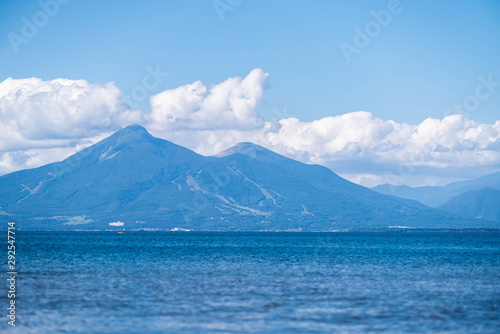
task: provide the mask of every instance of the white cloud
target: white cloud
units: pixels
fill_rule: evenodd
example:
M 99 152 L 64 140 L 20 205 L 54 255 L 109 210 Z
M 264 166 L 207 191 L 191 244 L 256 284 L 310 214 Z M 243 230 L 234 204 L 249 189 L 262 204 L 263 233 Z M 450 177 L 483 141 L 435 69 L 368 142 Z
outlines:
M 49 81 L 34 78 L 18 80 L 8 79 L 0 83 L 0 174 L 19 169 L 33 167 L 62 159 L 74 152 L 93 143 L 106 134 L 132 123 L 142 124 L 155 135 L 192 149 L 204 155 L 212 155 L 240 142 L 249 140 L 292 158 L 308 163 L 322 164 L 350 179 L 370 186 L 384 182 L 419 184 L 433 184 L 500 170 L 500 120 L 493 124 L 481 124 L 455 114 L 441 119 L 428 119 L 417 125 L 413 125 L 380 119 L 368 112 L 361 111 L 304 122 L 296 118 L 285 118 L 278 121 L 265 121 L 256 110 L 262 102 L 268 74 L 257 68 L 243 78 L 235 77 L 209 87 L 199 81 L 160 93 L 150 98 L 152 113 L 148 114 L 128 109 L 120 99 L 122 93 L 112 82 L 105 85 L 90 84 L 84 80 L 70 80 L 60 79 Z
M 112 82 L 105 85 L 91 84 L 84 80 L 74 80 L 60 79 L 45 81 L 37 78 L 17 79 L 9 78 L 0 83 L 0 150 L 13 150 L 22 148 L 27 149 L 41 147 L 54 147 L 58 141 L 61 147 L 66 147 L 69 139 L 87 138 L 103 132 L 118 129 L 122 126 L 134 123 L 142 122 L 143 116 L 141 112 L 129 110 L 120 99 L 122 93 Z
M 199 130 L 232 129 L 250 129 L 262 126 L 263 121 L 256 109 L 262 98 L 268 75 L 260 69 L 254 69 L 244 78 L 236 77 L 230 78 L 219 84 L 208 87 L 199 81 L 170 90 L 165 91 L 151 97 L 150 101 L 152 110 L 150 117 L 150 126 L 152 130 L 157 131 L 176 129 L 195 129 Z

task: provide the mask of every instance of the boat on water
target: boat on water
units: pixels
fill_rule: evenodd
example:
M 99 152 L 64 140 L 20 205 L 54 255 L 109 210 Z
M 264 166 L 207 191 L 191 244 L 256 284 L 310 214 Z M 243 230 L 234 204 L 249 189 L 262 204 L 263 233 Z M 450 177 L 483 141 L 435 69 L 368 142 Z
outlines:
M 124 234 L 126 232 L 122 231 L 119 231 L 118 234 Z

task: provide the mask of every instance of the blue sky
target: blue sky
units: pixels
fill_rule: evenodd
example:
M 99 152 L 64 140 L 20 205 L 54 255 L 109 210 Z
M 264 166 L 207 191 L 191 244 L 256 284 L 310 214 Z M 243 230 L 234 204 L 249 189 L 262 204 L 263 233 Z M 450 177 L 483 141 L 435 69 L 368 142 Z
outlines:
M 159 65 L 170 76 L 152 94 L 199 80 L 207 84 L 220 82 L 231 76 L 243 76 L 256 67 L 270 73 L 269 84 L 260 112 L 267 119 L 273 118 L 273 109 L 286 109 L 288 113 L 305 121 L 362 110 L 368 111 L 380 118 L 415 124 L 429 117 L 441 118 L 447 110 L 473 92 L 478 82 L 478 76 L 492 74 L 500 79 L 500 1 L 400 1 L 401 13 L 393 14 L 390 24 L 382 29 L 359 54 L 353 55 L 351 63 L 347 63 L 339 47 L 340 42 L 352 43 L 356 26 L 362 28 L 373 19 L 369 12 L 387 9 L 388 1 L 242 1 L 220 19 L 212 1 L 73 1 L 60 7 L 59 13 L 26 44 L 21 44 L 17 55 L 6 37 L 9 32 L 20 33 L 23 24 L 22 17 L 31 18 L 40 8 L 38 1 L 2 1 L 0 8 L 0 77 L 26 78 L 34 76 L 47 80 L 61 77 L 103 83 L 114 81 L 122 91 L 127 92 L 141 80 L 147 66 Z M 492 123 L 499 117 L 500 94 L 494 94 L 468 117 L 474 120 Z M 140 107 L 147 110 L 149 106 L 146 100 Z
M 131 122 L 142 124 L 155 135 L 210 156 L 240 141 L 251 141 L 303 162 L 322 164 L 354 182 L 369 186 L 386 182 L 414 185 L 432 185 L 481 176 L 500 169 L 500 0 L 458 0 L 426 1 L 420 0 L 316 1 L 205 0 L 155 1 L 40 0 L 42 1 L 0 1 L 0 174 L 60 160 Z M 124 107 L 122 102 L 143 84 L 152 68 L 169 74 L 147 89 L 144 97 Z M 35 25 L 36 31 L 29 32 L 28 25 Z

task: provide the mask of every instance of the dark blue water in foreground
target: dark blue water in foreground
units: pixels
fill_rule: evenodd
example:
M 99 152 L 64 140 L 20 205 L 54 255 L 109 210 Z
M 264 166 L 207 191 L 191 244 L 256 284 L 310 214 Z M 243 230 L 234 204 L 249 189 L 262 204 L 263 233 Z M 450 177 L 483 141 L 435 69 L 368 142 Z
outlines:
M 0 331 L 8 333 L 191 333 L 356 333 L 360 332 L 421 333 L 500 333 L 500 235 L 492 233 L 202 233 L 128 232 L 124 234 L 92 232 L 31 233 L 17 234 L 18 262 L 17 325 L 14 331 L 6 322 L 6 284 L 2 285 L 0 300 L 3 311 Z

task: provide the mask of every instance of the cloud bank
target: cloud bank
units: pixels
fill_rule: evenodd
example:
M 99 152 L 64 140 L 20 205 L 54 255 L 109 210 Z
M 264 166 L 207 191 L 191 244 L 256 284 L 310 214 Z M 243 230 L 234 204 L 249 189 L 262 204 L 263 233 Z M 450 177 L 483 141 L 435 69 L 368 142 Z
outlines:
M 10 78 L 0 83 L 0 173 L 38 166 L 50 162 L 60 160 L 122 127 L 134 123 L 142 124 L 155 135 L 187 147 L 201 154 L 213 155 L 241 141 L 250 141 L 302 162 L 322 164 L 352 180 L 370 186 L 385 182 L 415 184 L 441 183 L 448 178 L 461 179 L 500 170 L 500 120 L 492 124 L 481 124 L 457 115 L 450 115 L 440 119 L 427 119 L 416 125 L 383 120 L 365 111 L 354 112 L 324 118 L 310 122 L 304 122 L 296 118 L 284 118 L 277 121 L 265 121 L 256 110 L 262 102 L 269 75 L 256 68 L 244 78 L 234 77 L 216 85 L 207 86 L 199 81 L 150 96 L 151 114 L 127 108 L 121 99 L 122 93 L 112 82 L 105 85 L 91 84 L 84 80 L 71 80 L 61 79 L 45 81 L 35 78 L 16 80 Z

